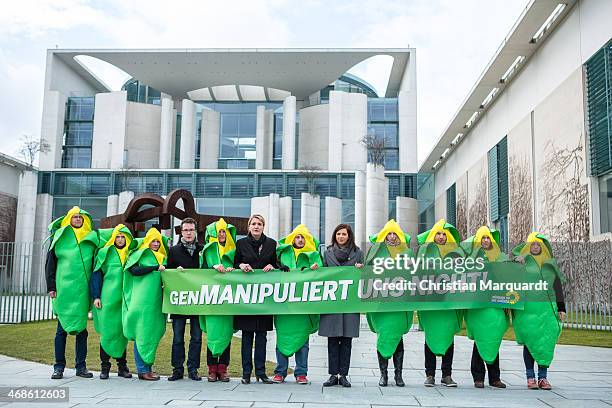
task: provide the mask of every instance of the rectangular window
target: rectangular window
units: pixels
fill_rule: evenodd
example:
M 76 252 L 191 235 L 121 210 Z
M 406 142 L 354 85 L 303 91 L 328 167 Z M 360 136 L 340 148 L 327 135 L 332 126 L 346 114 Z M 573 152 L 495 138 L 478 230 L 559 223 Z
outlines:
M 258 194 L 260 196 L 265 196 L 274 193 L 281 195 L 283 194 L 283 175 L 261 175 L 257 178 L 259 179 Z
M 590 170 L 591 175 L 596 177 L 612 172 L 612 39 L 585 63 L 586 83 L 586 107 L 588 123 L 588 139 Z
M 456 225 L 456 185 L 454 184 L 448 188 L 446 192 L 446 204 L 447 208 L 446 215 L 446 221 L 452 225 Z
M 93 137 L 94 97 L 69 97 L 66 103 L 66 112 L 65 116 L 61 166 L 64 168 L 91 168 L 91 148 Z
M 224 175 L 209 175 L 198 175 L 196 179 L 196 195 L 199 197 L 224 197 L 224 189 L 225 179 Z
M 493 222 L 497 221 L 499 218 L 507 216 L 509 209 L 508 176 L 507 141 L 505 136 L 495 147 L 488 152 L 488 172 L 490 213 L 490 217 Z

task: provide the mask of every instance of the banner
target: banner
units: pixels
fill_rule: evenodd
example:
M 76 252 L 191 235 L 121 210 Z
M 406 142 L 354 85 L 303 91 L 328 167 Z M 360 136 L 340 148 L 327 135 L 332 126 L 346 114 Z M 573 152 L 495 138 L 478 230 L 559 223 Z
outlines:
M 257 270 L 247 273 L 237 270 L 226 273 L 220 273 L 212 269 L 166 270 L 162 273 L 163 287 L 163 313 L 193 315 L 314 314 L 419 310 L 460 309 L 491 307 L 522 309 L 526 297 L 549 302 L 553 283 L 543 282 L 524 282 L 524 265 L 510 262 L 487 263 L 484 268 L 470 267 L 448 269 L 441 265 L 434 270 L 420 269 L 410 271 L 394 266 L 381 272 L 374 267 L 322 267 L 315 270 L 293 270 L 286 272 L 275 270 L 268 272 Z

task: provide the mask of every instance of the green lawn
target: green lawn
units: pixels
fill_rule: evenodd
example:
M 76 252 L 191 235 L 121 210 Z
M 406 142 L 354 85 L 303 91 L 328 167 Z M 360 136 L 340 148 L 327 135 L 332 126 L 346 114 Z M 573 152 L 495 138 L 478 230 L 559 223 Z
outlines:
M 0 353 L 21 359 L 48 364 L 54 364 L 54 338 L 56 330 L 57 320 L 0 326 Z M 171 360 L 172 326 L 168 323 L 166 331 L 158 349 L 154 370 L 160 374 L 169 375 L 172 371 Z M 99 347 L 99 336 L 95 331 L 91 319 L 88 323 L 88 346 L 87 365 L 88 369 L 100 370 Z M 232 377 L 242 377 L 242 372 L 240 351 L 241 347 L 241 339 L 234 337 L 232 341 L 229 372 Z M 67 367 L 74 368 L 74 336 L 68 336 L 66 351 Z M 205 375 L 207 371 L 206 358 L 206 335 L 203 334 L 200 375 Z M 133 343 L 129 342 L 127 349 L 128 366 L 132 372 L 136 372 L 133 354 Z M 275 367 L 275 363 L 268 361 L 266 365 L 267 375 L 271 375 Z M 189 339 L 188 328 L 186 329 L 186 347 Z M 116 371 L 115 360 L 111 360 L 113 365 L 112 370 Z

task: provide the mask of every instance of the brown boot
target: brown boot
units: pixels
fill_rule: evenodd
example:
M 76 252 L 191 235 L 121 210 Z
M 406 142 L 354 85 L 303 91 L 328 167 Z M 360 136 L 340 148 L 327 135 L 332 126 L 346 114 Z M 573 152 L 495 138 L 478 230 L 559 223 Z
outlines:
M 152 381 L 156 381 L 160 379 L 159 375 L 157 373 L 153 372 L 148 372 L 146 373 L 140 374 L 139 372 L 138 376 L 139 380 Z
M 227 368 L 228 366 L 224 364 L 219 364 L 218 367 L 217 374 L 217 378 L 222 382 L 229 382 L 230 378 L 227 372 Z
M 209 365 L 208 368 L 208 376 L 207 378 L 208 382 L 215 382 L 217 381 L 218 369 L 218 365 Z

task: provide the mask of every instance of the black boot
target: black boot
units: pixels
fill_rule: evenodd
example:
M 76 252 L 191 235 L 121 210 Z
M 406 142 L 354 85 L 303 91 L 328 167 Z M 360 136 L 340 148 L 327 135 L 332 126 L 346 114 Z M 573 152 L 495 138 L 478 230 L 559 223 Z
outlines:
M 388 384 L 388 359 L 384 358 L 377 350 L 378 360 L 381 376 L 379 382 L 379 386 L 387 386 Z
M 104 380 L 109 378 L 109 373 L 110 369 L 108 368 L 102 368 L 101 371 L 100 375 L 100 379 L 102 379 Z
M 400 387 L 404 387 L 405 383 L 402 377 L 403 362 L 404 354 L 404 350 L 403 348 L 396 351 L 393 356 L 393 361 L 395 374 L 394 378 L 396 385 Z
M 122 364 L 118 366 L 118 375 L 119 377 L 128 378 L 132 378 L 132 374 L 131 374 L 127 365 L 128 364 Z

